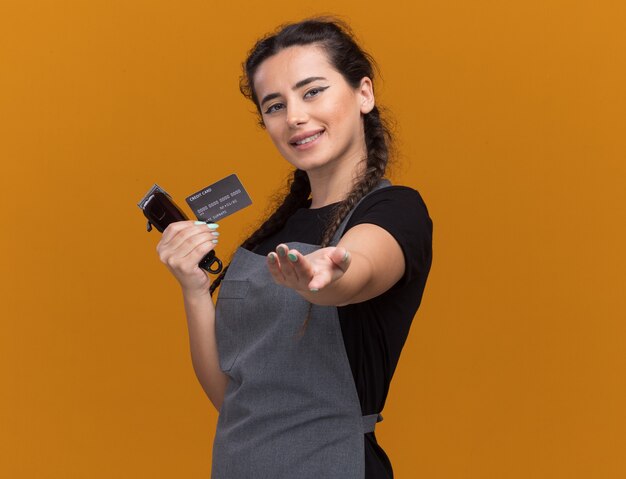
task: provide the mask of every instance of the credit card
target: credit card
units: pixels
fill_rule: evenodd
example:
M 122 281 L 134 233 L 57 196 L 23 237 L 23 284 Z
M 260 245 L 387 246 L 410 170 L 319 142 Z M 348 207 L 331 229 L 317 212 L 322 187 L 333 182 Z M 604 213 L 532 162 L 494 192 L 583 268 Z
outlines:
M 252 204 L 251 199 L 236 174 L 232 174 L 221 180 L 202 189 L 186 198 L 187 203 L 199 220 L 210 222 L 216 222 Z

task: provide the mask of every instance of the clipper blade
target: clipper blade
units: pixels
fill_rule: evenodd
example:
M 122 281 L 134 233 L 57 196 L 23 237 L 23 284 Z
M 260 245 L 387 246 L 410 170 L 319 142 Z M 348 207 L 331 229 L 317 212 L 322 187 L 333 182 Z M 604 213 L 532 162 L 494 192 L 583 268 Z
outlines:
M 137 204 L 140 209 L 144 210 L 146 206 L 154 196 L 154 193 L 158 192 L 162 193 L 168 197 L 171 198 L 169 194 L 165 190 L 155 183 L 139 202 Z

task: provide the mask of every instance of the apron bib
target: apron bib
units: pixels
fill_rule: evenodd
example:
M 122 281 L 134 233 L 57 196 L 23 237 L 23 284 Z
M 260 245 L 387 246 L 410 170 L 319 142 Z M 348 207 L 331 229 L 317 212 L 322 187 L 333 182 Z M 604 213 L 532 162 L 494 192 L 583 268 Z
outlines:
M 376 422 L 383 419 L 379 414 L 363 416 L 345 347 L 336 306 L 313 306 L 306 330 L 301 335 L 301 328 L 309 310 L 309 303 L 292 289 L 275 284 L 268 270 L 265 256 L 240 248 L 235 253 L 221 287 L 216 305 L 216 337 L 221 370 L 230 377 L 219 416 L 213 447 L 212 479 L 246 479 L 257 478 L 286 479 L 362 479 L 364 475 L 364 433 L 373 431 Z M 319 245 L 291 242 L 286 244 L 306 255 L 318 249 Z M 338 228 L 331 245 L 338 243 L 353 209 Z M 385 179 L 375 189 L 389 185 Z

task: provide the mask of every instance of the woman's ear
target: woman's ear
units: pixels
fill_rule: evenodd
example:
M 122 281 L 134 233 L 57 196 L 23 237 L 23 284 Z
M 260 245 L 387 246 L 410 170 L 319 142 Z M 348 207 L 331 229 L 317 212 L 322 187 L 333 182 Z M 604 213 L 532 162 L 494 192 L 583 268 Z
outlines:
M 371 79 L 367 77 L 363 77 L 358 88 L 358 98 L 360 106 L 360 110 L 362 114 L 367 114 L 373 109 L 375 105 L 375 101 L 373 89 L 373 85 Z

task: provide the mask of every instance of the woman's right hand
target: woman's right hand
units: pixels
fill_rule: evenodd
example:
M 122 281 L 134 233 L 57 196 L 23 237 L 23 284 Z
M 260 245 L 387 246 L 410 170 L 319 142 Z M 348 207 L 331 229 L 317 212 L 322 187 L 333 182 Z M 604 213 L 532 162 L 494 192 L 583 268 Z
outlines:
M 161 260 L 175 277 L 179 283 L 184 293 L 208 293 L 210 285 L 209 276 L 198 265 L 204 256 L 216 247 L 218 240 L 217 224 L 195 221 L 178 221 L 170 224 L 164 231 L 160 241 L 157 246 L 157 251 Z

